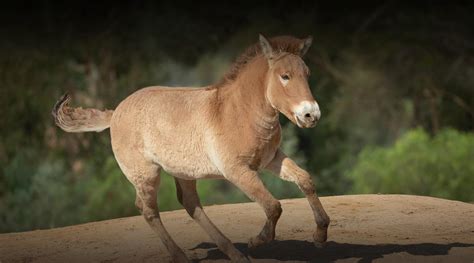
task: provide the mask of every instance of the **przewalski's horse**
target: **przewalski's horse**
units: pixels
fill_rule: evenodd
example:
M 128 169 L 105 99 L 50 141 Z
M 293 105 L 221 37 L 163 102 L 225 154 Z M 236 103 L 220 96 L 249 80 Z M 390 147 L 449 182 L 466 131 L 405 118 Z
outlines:
M 285 36 L 266 39 L 260 35 L 260 41 L 240 56 L 230 70 L 218 84 L 201 88 L 148 87 L 137 91 L 121 102 L 114 112 L 68 107 L 69 96 L 63 96 L 54 107 L 53 114 L 57 125 L 67 132 L 102 131 L 110 126 L 112 149 L 120 168 L 136 189 L 136 205 L 150 226 L 157 233 L 175 261 L 187 261 L 187 257 L 172 239 L 161 222 L 156 200 L 161 168 L 173 175 L 176 183 L 178 199 L 192 218 L 207 232 L 221 250 L 234 261 L 247 261 L 246 257 L 236 249 L 229 239 L 212 223 L 203 210 L 196 189 L 196 179 L 215 178 L 225 179 L 236 185 L 251 199 L 263 207 L 267 220 L 260 233 L 249 240 L 248 247 L 253 247 L 272 241 L 275 236 L 275 226 L 282 212 L 280 204 L 263 185 L 258 175 L 259 170 L 267 169 L 280 178 L 296 183 L 306 196 L 312 208 L 317 226 L 313 236 L 315 244 L 319 246 L 326 242 L 329 219 L 320 202 L 309 174 L 283 153 L 279 148 L 281 137 L 281 129 L 279 121 L 279 111 L 298 126 L 306 128 L 315 126 L 320 117 L 320 110 L 310 91 L 307 80 L 309 71 L 302 58 L 312 43 L 312 38 L 301 39 Z

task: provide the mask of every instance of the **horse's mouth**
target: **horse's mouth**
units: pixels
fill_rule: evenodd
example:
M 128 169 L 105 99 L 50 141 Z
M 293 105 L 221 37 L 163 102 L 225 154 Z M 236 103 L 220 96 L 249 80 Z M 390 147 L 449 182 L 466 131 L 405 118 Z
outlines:
M 296 125 L 301 128 L 312 128 L 316 126 L 317 122 L 317 120 L 310 121 L 302 120 L 298 115 L 294 114 L 294 117 Z

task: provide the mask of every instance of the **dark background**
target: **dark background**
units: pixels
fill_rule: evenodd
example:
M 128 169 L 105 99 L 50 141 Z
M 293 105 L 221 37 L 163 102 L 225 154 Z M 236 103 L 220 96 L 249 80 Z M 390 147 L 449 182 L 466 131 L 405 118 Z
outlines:
M 417 1 L 412 3 L 395 1 L 358 1 L 351 4 L 321 1 L 273 1 L 255 3 L 239 2 L 231 4 L 221 0 L 219 4 L 139 1 L 117 3 L 113 1 L 37 1 L 33 2 L 11 1 L 2 3 L 0 15 L 0 232 L 8 232 L 51 227 L 137 214 L 134 204 L 134 191 L 120 171 L 112 155 L 108 133 L 66 134 L 54 126 L 50 113 L 55 101 L 66 91 L 72 92 L 74 105 L 112 109 L 132 91 L 150 85 L 199 86 L 217 82 L 237 55 L 257 40 L 259 32 L 269 36 L 289 34 L 301 37 L 314 35 L 313 45 L 305 59 L 312 72 L 309 84 L 322 109 L 322 120 L 316 128 L 301 130 L 281 117 L 284 130 L 283 149 L 310 171 L 321 195 L 360 193 L 401 193 L 427 195 L 472 202 L 474 181 L 474 3 L 470 1 Z M 225 182 L 209 180 L 198 184 L 204 204 L 239 202 L 248 200 L 237 189 Z M 263 173 L 264 182 L 277 198 L 301 197 L 299 190 L 293 185 Z M 164 176 L 158 203 L 162 210 L 178 208 L 172 178 Z

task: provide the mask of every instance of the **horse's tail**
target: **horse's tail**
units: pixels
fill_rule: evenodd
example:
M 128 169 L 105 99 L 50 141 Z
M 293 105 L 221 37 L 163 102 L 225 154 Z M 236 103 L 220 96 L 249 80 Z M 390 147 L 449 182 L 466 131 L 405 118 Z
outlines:
M 70 99 L 70 95 L 66 93 L 57 101 L 52 111 L 52 114 L 55 121 L 55 124 L 65 131 L 68 132 L 87 132 L 91 131 L 100 132 L 110 127 L 111 118 L 113 114 L 113 110 L 107 110 L 101 111 L 96 109 L 92 109 L 74 108 L 68 106 Z

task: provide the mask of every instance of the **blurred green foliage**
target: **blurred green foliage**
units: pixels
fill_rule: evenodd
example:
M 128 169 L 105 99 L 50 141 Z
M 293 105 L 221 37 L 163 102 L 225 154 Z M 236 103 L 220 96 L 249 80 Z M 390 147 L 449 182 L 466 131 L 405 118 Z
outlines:
M 314 35 L 314 43 L 304 59 L 311 71 L 309 83 L 322 111 L 322 119 L 315 129 L 299 129 L 282 117 L 284 151 L 312 174 L 319 194 L 326 195 L 375 192 L 424 194 L 472 202 L 473 173 L 472 134 L 474 127 L 474 38 L 472 33 L 474 5 L 402 5 L 395 1 L 387 1 L 370 9 L 358 4 L 344 8 L 313 3 L 293 5 L 277 1 L 271 5 L 253 3 L 229 9 L 217 6 L 211 8 L 174 7 L 154 1 L 137 1 L 129 6 L 112 7 L 107 4 L 94 3 L 93 8 L 85 8 L 78 3 L 69 3 L 56 6 L 49 1 L 40 1 L 38 9 L 25 16 L 5 5 L 0 11 L 2 40 L 0 44 L 0 233 L 54 227 L 138 214 L 134 206 L 134 189 L 121 172 L 113 157 L 108 132 L 76 134 L 68 134 L 54 126 L 49 112 L 57 99 L 67 90 L 73 92 L 73 106 L 113 109 L 123 99 L 137 89 L 152 85 L 187 86 L 202 86 L 218 81 L 235 57 L 256 40 L 261 31 L 268 36 L 286 34 L 299 36 Z M 203 180 L 198 182 L 198 190 L 204 205 L 248 201 L 246 197 L 230 183 L 219 180 Z M 264 172 L 261 178 L 276 198 L 303 197 L 296 186 Z M 177 202 L 174 182 L 171 176 L 163 174 L 158 200 L 161 210 L 181 208 Z
M 357 193 L 392 193 L 426 195 L 465 201 L 474 201 L 474 193 L 473 189 L 474 183 L 474 133 L 464 133 L 451 129 L 444 129 L 432 137 L 421 129 L 416 129 L 406 133 L 397 140 L 392 147 L 367 147 L 358 155 L 356 164 L 348 174 L 354 183 L 352 192 Z

